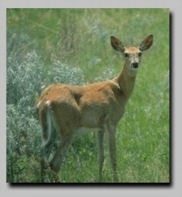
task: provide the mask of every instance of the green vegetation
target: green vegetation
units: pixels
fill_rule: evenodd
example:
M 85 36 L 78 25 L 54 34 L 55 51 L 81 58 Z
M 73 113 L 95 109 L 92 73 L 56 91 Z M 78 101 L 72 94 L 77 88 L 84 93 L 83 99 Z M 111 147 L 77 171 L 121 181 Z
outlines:
M 36 102 L 42 90 L 51 83 L 85 84 L 112 78 L 120 71 L 123 63 L 122 57 L 114 51 L 110 45 L 110 36 L 114 35 L 123 41 L 127 46 L 139 44 L 144 37 L 150 34 L 154 34 L 154 43 L 150 50 L 144 53 L 141 67 L 137 77 L 135 89 L 127 105 L 125 114 L 117 129 L 117 155 L 120 181 L 124 183 L 168 183 L 170 179 L 170 155 L 169 76 L 169 37 L 170 29 L 168 9 L 7 9 L 7 16 L 7 182 L 14 183 L 35 183 L 40 182 L 40 169 L 41 129 L 37 119 Z M 87 133 L 76 140 L 71 147 L 67 156 L 60 175 L 62 182 L 80 183 L 97 181 L 97 152 L 95 134 Z M 103 174 L 103 182 L 112 182 L 112 172 L 110 168 L 106 137 L 105 142 L 106 159 Z

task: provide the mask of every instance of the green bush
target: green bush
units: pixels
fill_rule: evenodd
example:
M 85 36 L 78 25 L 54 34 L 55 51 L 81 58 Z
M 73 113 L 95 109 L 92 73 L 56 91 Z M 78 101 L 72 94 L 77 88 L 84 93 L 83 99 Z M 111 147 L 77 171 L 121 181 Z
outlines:
M 52 65 L 45 65 L 36 51 L 31 49 L 31 40 L 27 35 L 8 32 L 7 37 L 8 42 L 7 51 L 8 56 L 7 57 L 7 182 L 36 182 L 39 180 L 39 176 L 34 176 L 39 174 L 39 166 L 41 143 L 41 129 L 38 123 L 36 109 L 36 101 L 42 90 L 48 85 L 54 83 L 61 83 L 82 84 L 84 80 L 82 70 L 76 67 L 71 69 L 65 64 L 58 61 L 53 62 Z

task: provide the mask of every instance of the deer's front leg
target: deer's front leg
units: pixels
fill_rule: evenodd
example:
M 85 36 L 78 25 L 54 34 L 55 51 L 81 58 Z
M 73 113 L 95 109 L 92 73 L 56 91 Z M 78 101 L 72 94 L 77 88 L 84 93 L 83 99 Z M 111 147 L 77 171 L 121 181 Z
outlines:
M 101 181 L 102 177 L 102 172 L 104 160 L 104 149 L 103 145 L 104 135 L 104 130 L 103 128 L 101 129 L 97 132 L 98 148 L 98 155 L 99 171 L 99 182 Z
M 116 132 L 116 127 L 113 126 L 109 124 L 107 126 L 109 141 L 109 152 L 110 156 L 111 164 L 113 171 L 114 182 L 118 182 L 119 181 L 118 176 L 117 167 L 116 152 L 116 136 L 115 138 Z

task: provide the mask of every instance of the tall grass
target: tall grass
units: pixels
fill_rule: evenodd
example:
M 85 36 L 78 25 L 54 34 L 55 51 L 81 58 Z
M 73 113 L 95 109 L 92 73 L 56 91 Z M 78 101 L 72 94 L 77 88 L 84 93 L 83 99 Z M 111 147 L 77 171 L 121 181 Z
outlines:
M 170 162 L 169 87 L 169 10 L 165 9 L 7 9 L 7 16 L 7 130 L 7 182 L 15 183 L 30 182 L 40 182 L 39 167 L 41 142 L 41 129 L 38 123 L 35 105 L 37 99 L 44 88 L 51 83 L 87 84 L 93 82 L 112 78 L 122 69 L 123 59 L 113 51 L 110 45 L 110 36 L 114 35 L 119 38 L 127 45 L 137 45 L 146 35 L 154 34 L 154 43 L 151 49 L 143 55 L 142 65 L 138 74 L 135 89 L 131 98 L 128 103 L 125 114 L 117 128 L 117 155 L 120 180 L 125 183 L 168 183 L 170 178 Z M 91 133 L 80 137 L 74 142 L 70 149 L 60 174 L 62 182 L 97 182 L 97 152 L 95 135 Z M 106 137 L 105 141 L 106 161 L 104 165 L 103 182 L 112 182 L 112 174 L 109 161 Z

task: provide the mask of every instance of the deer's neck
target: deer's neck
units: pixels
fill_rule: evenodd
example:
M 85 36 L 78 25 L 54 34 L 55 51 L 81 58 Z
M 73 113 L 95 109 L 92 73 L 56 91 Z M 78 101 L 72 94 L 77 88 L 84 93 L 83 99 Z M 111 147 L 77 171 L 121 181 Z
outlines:
M 127 69 L 127 65 L 126 62 L 123 68 L 117 77 L 113 79 L 115 83 L 117 83 L 119 85 L 120 89 L 123 93 L 127 101 L 129 99 L 133 91 L 135 83 L 136 75 L 132 76 L 129 76 L 126 69 Z

